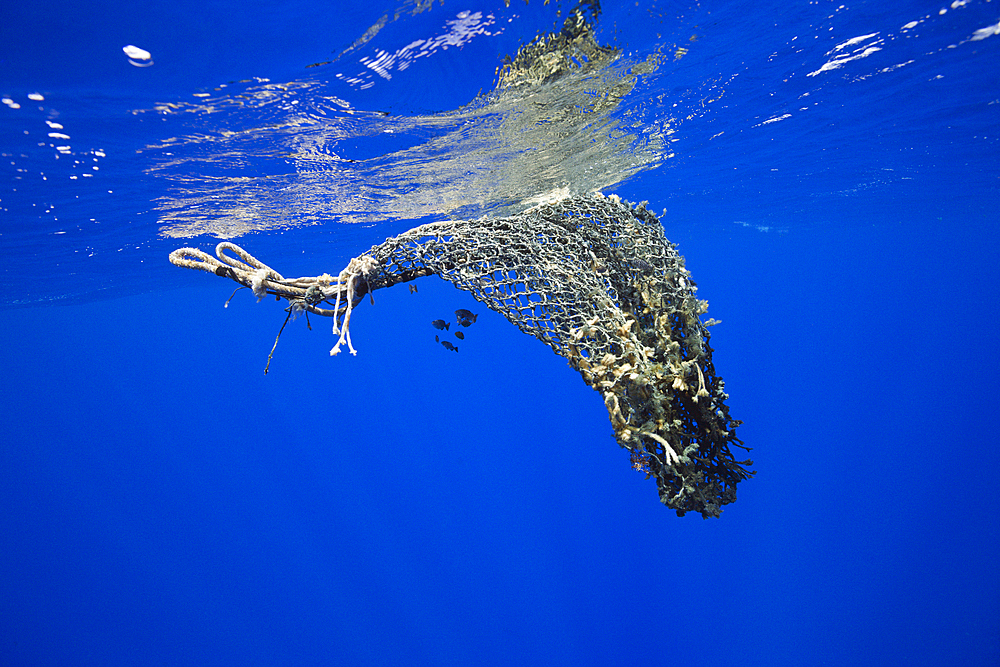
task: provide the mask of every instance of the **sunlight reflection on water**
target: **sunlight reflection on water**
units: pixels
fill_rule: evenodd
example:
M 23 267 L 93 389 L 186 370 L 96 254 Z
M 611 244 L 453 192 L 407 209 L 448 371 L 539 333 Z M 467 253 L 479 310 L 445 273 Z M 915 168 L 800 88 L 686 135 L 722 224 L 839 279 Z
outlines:
M 670 119 L 664 114 L 647 114 L 647 107 L 663 102 L 632 95 L 643 77 L 654 76 L 663 58 L 656 53 L 637 59 L 611 49 L 575 60 L 573 68 L 549 79 L 508 81 L 460 109 L 428 115 L 396 116 L 353 109 L 348 102 L 325 93 L 322 81 L 303 80 L 280 84 L 259 80 L 239 90 L 189 103 L 158 106 L 155 113 L 213 116 L 204 132 L 171 138 L 146 149 L 154 164 L 147 171 L 168 181 L 168 193 L 157 204 L 162 236 L 183 238 L 205 234 L 227 239 L 251 232 L 337 221 L 344 223 L 372 223 L 388 219 L 416 219 L 435 214 L 465 219 L 487 213 L 508 214 L 528 206 L 524 203 L 548 191 L 565 190 L 569 195 L 602 189 L 660 163 L 669 156 Z M 416 42 L 366 64 L 385 79 L 406 66 L 411 58 L 449 44 L 439 36 Z M 451 40 L 485 34 L 490 23 L 477 14 L 449 22 Z M 416 55 L 406 50 L 420 42 Z

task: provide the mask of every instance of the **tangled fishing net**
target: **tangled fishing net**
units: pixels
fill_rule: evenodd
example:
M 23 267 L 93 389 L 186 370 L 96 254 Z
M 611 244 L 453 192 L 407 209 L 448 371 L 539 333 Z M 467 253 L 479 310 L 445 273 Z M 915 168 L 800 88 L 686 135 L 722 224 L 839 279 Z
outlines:
M 661 502 L 681 515 L 693 510 L 706 517 L 719 517 L 723 506 L 736 500 L 737 483 L 753 475 L 750 460 L 736 461 L 731 448 L 747 449 L 734 432 L 741 422 L 730 417 L 724 382 L 714 371 L 709 329 L 715 320 L 701 321 L 708 304 L 696 297 L 696 286 L 675 247 L 666 238 L 660 221 L 643 206 L 626 203 L 617 197 L 594 193 L 568 197 L 511 215 L 425 224 L 388 240 L 351 260 L 340 274 L 288 279 L 229 241 L 218 244 L 215 257 L 193 248 L 180 248 L 169 255 L 175 265 L 212 272 L 252 289 L 257 298 L 270 294 L 289 301 L 285 322 L 301 313 L 332 317 L 337 340 L 330 354 L 346 349 L 356 355 L 348 328 L 355 307 L 373 291 L 434 274 L 453 283 L 568 360 L 588 384 L 602 395 L 618 444 L 630 452 L 632 466 L 655 480 Z M 615 58 L 616 50 L 598 45 L 591 26 L 599 11 L 596 0 L 585 0 L 568 16 L 561 31 L 544 35 L 526 46 L 499 73 L 501 89 L 548 85 L 569 71 L 585 72 Z
M 675 246 L 666 239 L 660 221 L 641 204 L 637 206 L 598 193 L 569 198 L 507 217 L 429 223 L 389 239 L 350 261 L 340 274 L 288 279 L 230 242 L 218 243 L 215 257 L 193 248 L 180 248 L 169 255 L 175 265 L 203 270 L 233 279 L 260 297 L 269 294 L 288 300 L 288 316 L 303 312 L 334 318 L 334 331 L 339 337 L 330 354 L 336 355 L 345 347 L 355 355 L 348 327 L 355 307 L 371 292 L 434 274 L 456 285 L 567 359 L 589 385 L 602 394 L 618 444 L 630 452 L 633 467 L 655 479 L 661 502 L 681 515 L 692 510 L 706 517 L 719 516 L 723 505 L 736 501 L 736 484 L 754 474 L 745 468 L 753 461 L 737 461 L 730 447 L 745 448 L 734 432 L 740 422 L 730 417 L 723 380 L 715 372 L 708 328 L 715 320 L 701 321 L 708 304 L 696 297 L 696 286 Z

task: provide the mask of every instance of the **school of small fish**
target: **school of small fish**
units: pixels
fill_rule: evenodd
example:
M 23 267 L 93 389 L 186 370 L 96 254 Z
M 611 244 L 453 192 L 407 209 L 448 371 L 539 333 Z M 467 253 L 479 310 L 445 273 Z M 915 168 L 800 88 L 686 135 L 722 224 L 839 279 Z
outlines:
M 477 321 L 478 315 L 466 309 L 459 309 L 454 312 L 457 323 L 463 327 L 468 327 Z M 434 328 L 440 331 L 449 331 L 451 323 L 442 319 L 432 320 L 431 324 Z M 441 340 L 439 335 L 435 335 L 435 341 L 441 344 L 446 350 L 458 352 L 458 347 L 448 340 Z M 453 335 L 460 340 L 465 340 L 465 334 L 461 331 L 456 330 Z
M 467 328 L 476 322 L 478 315 L 466 309 L 460 309 L 453 311 L 458 325 Z M 431 325 L 439 331 L 450 331 L 450 322 L 441 319 L 431 320 Z M 447 340 L 441 340 L 440 335 L 435 334 L 435 342 L 440 343 L 446 350 L 458 352 L 458 346 Z M 453 335 L 459 340 L 465 340 L 465 335 L 461 330 L 456 330 Z M 410 285 L 410 294 L 417 293 L 416 285 Z

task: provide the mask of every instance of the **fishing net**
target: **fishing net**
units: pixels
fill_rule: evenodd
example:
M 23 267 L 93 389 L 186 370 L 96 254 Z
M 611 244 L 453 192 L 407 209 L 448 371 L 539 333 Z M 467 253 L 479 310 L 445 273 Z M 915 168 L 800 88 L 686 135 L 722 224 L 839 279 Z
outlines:
M 425 224 L 388 240 L 351 260 L 340 274 L 288 279 L 231 242 L 218 243 L 215 257 L 193 248 L 176 249 L 169 258 L 175 265 L 213 272 L 251 288 L 259 299 L 269 294 L 288 301 L 286 321 L 301 313 L 333 317 L 336 340 L 331 355 L 345 349 L 356 354 L 348 329 L 354 308 L 373 291 L 434 274 L 449 281 L 562 355 L 603 398 L 617 442 L 630 453 L 632 467 L 655 480 L 661 502 L 681 515 L 693 510 L 707 517 L 719 516 L 724 505 L 735 501 L 737 484 L 751 475 L 752 460 L 736 461 L 731 448 L 746 449 L 734 433 L 740 422 L 730 417 L 723 380 L 715 374 L 709 330 L 715 320 L 702 321 L 708 303 L 696 297 L 696 287 L 675 246 L 666 239 L 661 223 L 646 208 L 597 193 L 571 196 L 510 215 Z M 560 31 L 542 35 L 522 48 L 499 72 L 498 90 L 523 91 L 527 99 L 547 86 L 558 86 L 568 74 L 588 76 L 617 58 L 618 50 L 598 44 L 592 27 L 600 11 L 596 0 L 584 0 L 568 15 Z M 597 97 L 612 106 L 628 86 L 619 80 L 617 93 Z M 559 113 L 580 113 L 576 101 Z
M 370 292 L 434 274 L 454 284 L 563 356 L 604 399 L 617 443 L 630 452 L 632 466 L 655 480 L 661 502 L 681 515 L 691 510 L 713 518 L 736 499 L 737 484 L 753 474 L 747 468 L 753 461 L 737 461 L 730 448 L 746 449 L 734 433 L 740 422 L 730 417 L 724 382 L 714 371 L 709 329 L 715 320 L 701 320 L 709 305 L 696 297 L 697 288 L 674 245 L 667 240 L 659 220 L 644 207 L 597 193 L 567 198 L 506 217 L 428 223 L 390 239 L 355 258 L 337 275 L 287 279 L 231 242 L 219 243 L 214 257 L 194 248 L 180 248 L 169 255 L 175 265 L 213 272 L 251 288 L 259 298 L 269 294 L 288 300 L 286 321 L 298 312 L 334 317 L 334 331 L 339 337 L 330 354 L 346 349 L 355 354 L 348 327 L 354 309 Z

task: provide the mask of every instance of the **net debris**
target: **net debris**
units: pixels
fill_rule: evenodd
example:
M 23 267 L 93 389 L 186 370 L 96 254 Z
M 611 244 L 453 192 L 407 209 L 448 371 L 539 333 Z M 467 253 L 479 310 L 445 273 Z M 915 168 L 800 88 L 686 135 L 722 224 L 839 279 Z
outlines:
M 370 292 L 434 274 L 454 284 L 560 354 L 603 398 L 618 445 L 629 451 L 632 467 L 655 480 L 661 502 L 681 515 L 691 511 L 718 518 L 724 505 L 735 502 L 737 483 L 752 476 L 750 460 L 737 461 L 731 448 L 747 449 L 735 433 L 741 422 L 730 417 L 724 382 L 714 371 L 709 328 L 716 320 L 701 320 L 709 304 L 697 297 L 697 288 L 674 244 L 667 241 L 660 221 L 641 204 L 635 205 L 596 192 L 545 204 L 508 217 L 428 223 L 390 239 L 355 258 L 339 274 L 287 279 L 231 242 L 219 243 L 214 257 L 194 248 L 180 248 L 169 255 L 173 264 L 226 276 L 262 297 L 269 294 L 288 301 L 288 317 L 301 313 L 332 317 L 338 339 L 330 353 L 336 356 L 344 346 L 355 355 L 348 328 L 354 309 Z

